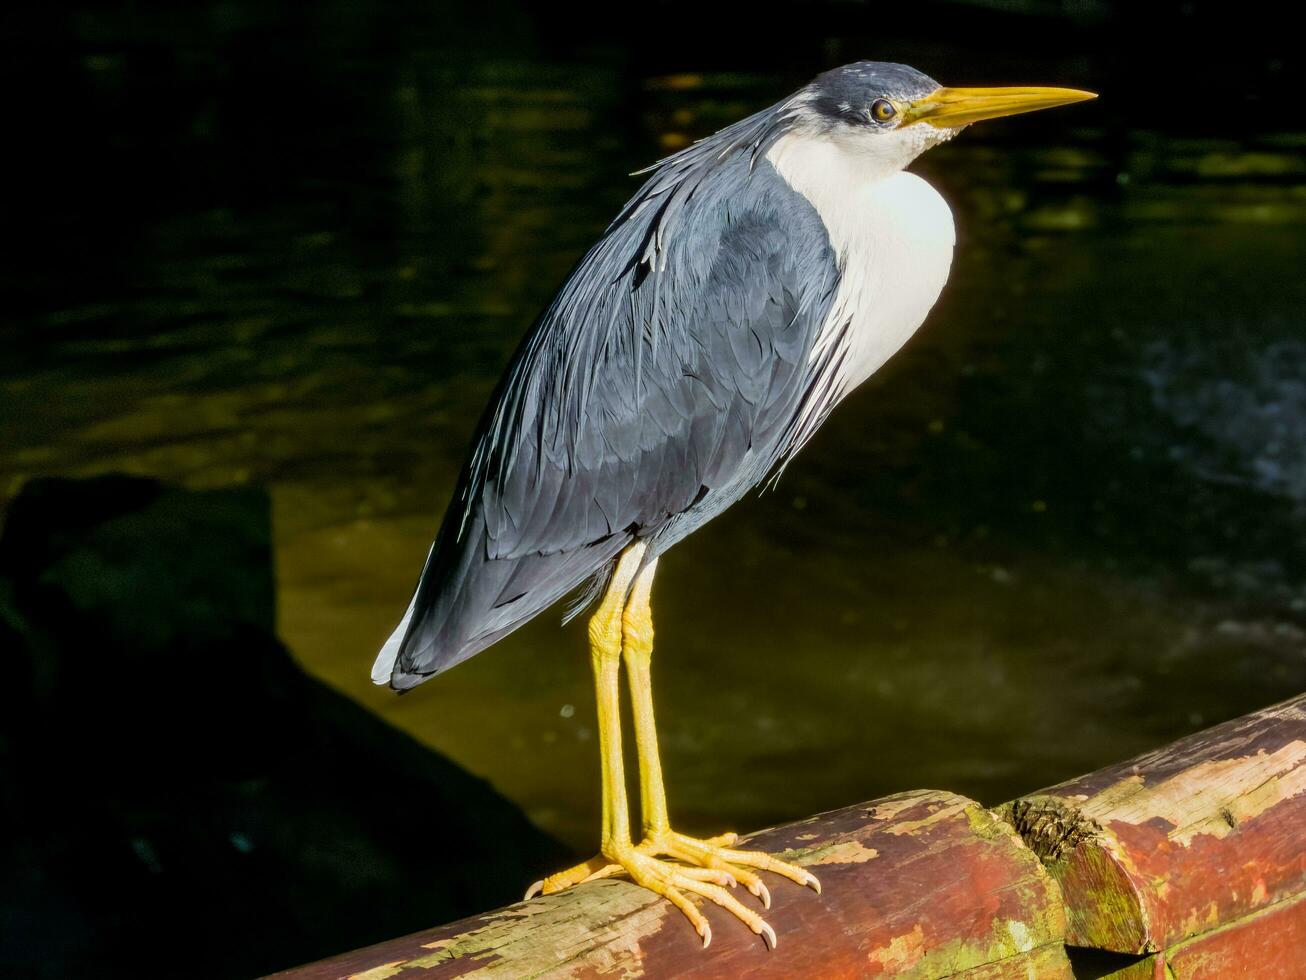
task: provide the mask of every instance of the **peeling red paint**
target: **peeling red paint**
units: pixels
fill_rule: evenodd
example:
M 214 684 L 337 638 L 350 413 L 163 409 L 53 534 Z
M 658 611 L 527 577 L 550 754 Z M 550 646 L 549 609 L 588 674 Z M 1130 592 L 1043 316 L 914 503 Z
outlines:
M 1169 953 L 1167 961 L 1175 980 L 1226 980 L 1233 977 L 1255 977 L 1259 980 L 1299 980 L 1306 972 L 1306 896 L 1274 907 L 1249 918 L 1186 943 Z
M 1049 844 L 1040 850 L 1063 889 L 1070 916 L 1068 942 L 1127 953 L 1162 950 L 1306 891 L 1306 695 L 1217 727 L 1136 759 L 1068 782 L 1025 799 L 1065 808 L 1066 820 L 1049 822 L 1042 831 L 1051 835 L 1075 819 L 1080 823 L 1066 833 L 1068 851 Z M 1306 953 L 1301 974 L 1306 976 Z
M 450 925 L 281 975 L 286 980 L 332 980 L 384 966 L 396 980 L 520 975 L 527 946 L 534 956 L 544 949 L 556 965 L 531 974 L 568 978 L 634 976 L 717 977 L 734 973 L 754 978 L 816 976 L 832 978 L 877 975 L 968 978 L 1071 977 L 1062 948 L 1064 917 L 1056 885 L 1011 830 L 976 803 L 948 793 L 924 791 L 892 797 L 873 806 L 859 805 L 757 835 L 750 843 L 800 863 L 821 863 L 822 895 L 779 881 L 770 883 L 774 907 L 766 914 L 781 939 L 774 952 L 713 905 L 703 907 L 713 926 L 713 945 L 705 951 L 671 907 L 625 881 L 609 880 Z
M 1243 977 L 1261 980 L 1299 980 L 1306 972 L 1306 895 L 1275 905 L 1184 942 L 1110 975 L 1103 980 L 1238 980 Z

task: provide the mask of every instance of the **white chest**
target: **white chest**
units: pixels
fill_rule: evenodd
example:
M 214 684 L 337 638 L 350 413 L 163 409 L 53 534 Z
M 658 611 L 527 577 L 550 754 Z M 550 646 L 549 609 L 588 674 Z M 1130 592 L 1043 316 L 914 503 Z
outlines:
M 842 369 L 845 394 L 874 373 L 915 333 L 938 298 L 949 274 L 955 237 L 951 212 L 941 196 L 924 180 L 909 172 L 901 172 L 856 192 L 837 213 L 823 216 L 841 266 L 841 284 L 818 346 L 835 338 L 842 323 L 851 323 L 846 337 L 851 349 Z
M 792 188 L 809 199 L 825 225 L 841 269 L 840 286 L 816 347 L 815 357 L 841 336 L 849 349 L 840 369 L 839 394 L 847 394 L 884 364 L 917 330 L 936 301 L 948 277 L 955 240 L 955 226 L 947 203 L 925 180 L 902 170 L 881 177 L 867 161 L 838 148 L 804 140 L 786 145 L 782 140 L 772 151 L 771 160 Z M 847 322 L 847 333 L 839 330 Z

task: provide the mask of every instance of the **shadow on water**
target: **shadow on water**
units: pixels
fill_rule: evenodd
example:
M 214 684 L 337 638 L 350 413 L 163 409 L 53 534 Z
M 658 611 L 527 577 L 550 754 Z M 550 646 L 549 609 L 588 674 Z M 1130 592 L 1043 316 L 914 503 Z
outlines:
M 746 828 L 906 787 L 943 786 L 996 802 L 1306 687 L 1306 560 L 1300 531 L 1306 499 L 1306 284 L 1298 271 L 1306 234 L 1306 137 L 1264 119 L 1240 127 L 1160 125 L 1132 113 L 1142 69 L 1133 57 L 1068 53 L 1054 64 L 998 47 L 976 56 L 963 37 L 901 40 L 894 53 L 935 73 L 971 65 L 960 81 L 1028 80 L 1099 85 L 1107 96 L 1092 108 L 970 132 L 920 162 L 957 211 L 960 244 L 951 284 L 926 329 L 830 421 L 773 492 L 747 501 L 668 555 L 657 586 L 659 707 L 673 808 L 689 829 Z M 142 21 L 90 9 L 71 28 L 37 24 L 65 45 L 40 82 L 77 113 L 41 123 L 50 141 L 27 160 L 64 198 L 23 197 L 14 218 L 31 242 L 8 268 L 12 342 L 0 359 L 0 490 L 9 498 L 28 477 L 126 471 L 204 487 L 261 484 L 272 492 L 282 637 L 309 671 L 494 783 L 544 827 L 580 847 L 591 844 L 597 811 L 593 717 L 581 635 L 546 615 L 494 650 L 401 700 L 367 684 L 369 660 L 403 609 L 485 397 L 524 328 L 635 185 L 624 173 L 773 99 L 824 64 L 853 59 L 870 47 L 815 22 L 798 27 L 795 54 L 765 62 L 682 43 L 674 55 L 564 31 L 503 4 L 453 18 L 395 3 L 372 11 L 338 2 L 303 16 L 236 3 Z M 1013 25 L 1032 37 L 1052 23 L 964 4 L 935 4 L 996 37 Z M 1121 24 L 1104 14 L 1084 22 L 1090 40 Z
M 11 504 L 0 537 L 0 814 L 0 975 L 16 977 L 250 977 L 515 901 L 525 883 L 563 862 L 567 852 L 488 785 L 301 671 L 275 637 L 269 508 L 266 495 L 251 487 L 189 492 L 140 478 L 108 476 L 83 480 L 32 480 Z

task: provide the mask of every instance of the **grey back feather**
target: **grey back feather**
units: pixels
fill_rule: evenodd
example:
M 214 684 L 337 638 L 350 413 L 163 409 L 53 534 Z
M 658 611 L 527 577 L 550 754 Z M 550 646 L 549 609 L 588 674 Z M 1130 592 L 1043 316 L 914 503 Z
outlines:
M 471 655 L 528 620 L 588 578 L 598 584 L 615 556 L 636 537 L 648 541 L 651 558 L 728 506 L 796 451 L 828 412 L 839 343 L 812 354 L 838 285 L 838 269 L 823 225 L 809 203 L 789 188 L 764 156 L 793 120 L 793 99 L 741 121 L 655 165 L 649 178 L 580 263 L 519 348 L 486 412 L 456 495 L 419 585 L 414 611 L 391 682 L 404 688 Z

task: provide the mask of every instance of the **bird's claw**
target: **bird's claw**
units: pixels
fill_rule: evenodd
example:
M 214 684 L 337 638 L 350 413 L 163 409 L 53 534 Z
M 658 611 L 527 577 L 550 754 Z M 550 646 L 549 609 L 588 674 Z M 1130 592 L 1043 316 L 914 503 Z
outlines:
M 733 850 L 738 835 L 731 833 L 700 840 L 668 830 L 650 836 L 637 845 L 615 845 L 607 856 L 601 855 L 534 884 L 527 892 L 527 900 L 539 894 L 553 894 L 576 884 L 623 873 L 641 885 L 668 899 L 689 918 L 706 948 L 713 938 L 709 922 L 687 896 L 694 895 L 706 898 L 735 915 L 765 942 L 768 949 L 776 949 L 777 937 L 773 928 L 726 891 L 741 884 L 769 910 L 771 906 L 771 892 L 756 871 L 770 871 L 820 893 L 821 887 L 817 877 L 805 869 L 759 851 Z M 670 858 L 683 864 L 673 864 L 660 858 Z

